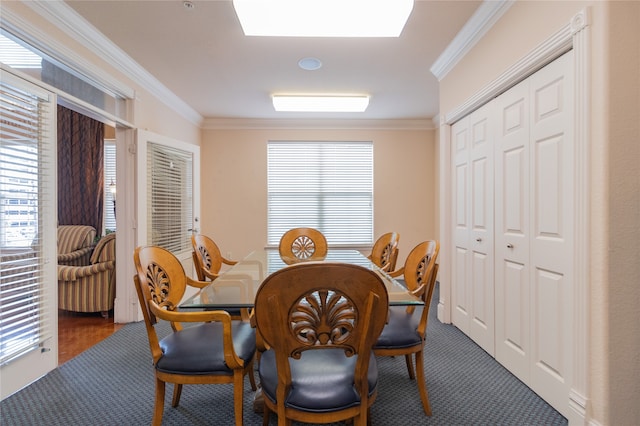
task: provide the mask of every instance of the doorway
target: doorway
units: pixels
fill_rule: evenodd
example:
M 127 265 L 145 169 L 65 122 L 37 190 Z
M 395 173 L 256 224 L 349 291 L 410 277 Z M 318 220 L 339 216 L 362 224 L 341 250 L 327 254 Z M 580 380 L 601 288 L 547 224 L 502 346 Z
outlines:
M 89 242 L 88 255 L 80 262 L 69 265 L 59 266 L 59 277 L 70 277 L 58 281 L 59 304 L 58 309 L 58 365 L 62 364 L 117 331 L 121 326 L 114 323 L 115 278 L 116 272 L 115 252 L 116 210 L 116 152 L 115 127 L 58 104 L 58 225 L 75 225 L 90 226 L 95 229 L 96 236 Z M 58 233 L 58 252 L 60 256 L 60 237 Z

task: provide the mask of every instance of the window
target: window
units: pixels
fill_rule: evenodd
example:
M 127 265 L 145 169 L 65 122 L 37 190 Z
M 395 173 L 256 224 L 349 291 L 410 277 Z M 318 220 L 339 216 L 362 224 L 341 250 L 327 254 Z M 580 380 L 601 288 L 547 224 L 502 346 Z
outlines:
M 51 211 L 54 205 L 52 198 L 55 194 L 55 154 L 52 149 L 54 130 L 50 128 L 54 117 L 54 109 L 48 95 L 35 93 L 13 82 L 9 75 L 3 73 L 0 82 L 0 120 L 1 124 L 0 143 L 0 366 L 35 348 L 51 336 L 51 329 L 45 320 L 47 299 L 51 297 L 47 293 L 44 258 L 46 213 Z
M 329 244 L 333 246 L 346 246 L 369 245 L 373 243 L 373 147 L 371 142 L 290 142 L 270 141 L 268 145 L 268 245 L 277 245 L 282 235 L 286 230 L 296 227 L 311 227 L 320 230 L 326 237 Z
M 178 253 L 191 250 L 190 236 L 193 225 L 193 154 L 189 152 L 156 143 L 149 143 L 147 160 L 148 180 L 147 202 L 149 207 L 147 211 L 147 227 L 151 244 L 161 246 L 174 253 Z
M 104 149 L 104 211 L 103 216 L 105 233 L 116 231 L 116 217 L 115 212 L 116 204 L 116 191 L 117 187 L 116 182 L 116 147 L 115 140 L 105 140 Z

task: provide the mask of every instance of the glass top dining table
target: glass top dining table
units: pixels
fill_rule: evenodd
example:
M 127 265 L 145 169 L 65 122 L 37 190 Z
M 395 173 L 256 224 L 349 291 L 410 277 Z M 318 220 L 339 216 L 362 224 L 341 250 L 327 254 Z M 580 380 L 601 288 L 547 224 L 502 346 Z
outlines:
M 180 309 L 199 309 L 206 308 L 210 309 L 249 308 L 254 306 L 255 295 L 262 283 L 270 274 L 288 266 L 282 259 L 277 248 L 266 248 L 253 252 L 226 271 L 209 285 L 203 288 L 180 304 Z M 390 305 L 423 305 L 422 299 L 411 294 L 403 284 L 388 275 L 357 250 L 339 249 L 329 249 L 324 262 L 341 262 L 359 265 L 372 270 L 379 274 L 387 288 Z

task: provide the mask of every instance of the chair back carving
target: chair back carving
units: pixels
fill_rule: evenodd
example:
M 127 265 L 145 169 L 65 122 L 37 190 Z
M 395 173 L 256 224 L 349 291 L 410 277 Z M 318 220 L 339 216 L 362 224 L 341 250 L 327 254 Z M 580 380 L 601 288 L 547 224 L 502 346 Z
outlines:
M 387 291 L 379 275 L 368 269 L 353 264 L 319 262 L 303 262 L 280 270 L 267 277 L 257 292 L 254 312 L 257 331 L 267 345 L 275 354 L 278 378 L 276 404 L 265 396 L 265 406 L 278 414 L 280 424 L 286 418 L 307 422 L 325 422 L 355 417 L 360 422 L 366 422 L 367 410 L 376 395 L 370 388 L 368 373 L 373 345 L 385 324 L 388 301 Z M 327 414 L 328 408 L 323 406 L 323 417 L 314 417 L 313 413 L 290 406 L 285 406 L 293 379 L 290 359 L 297 360 L 303 359 L 308 351 L 321 351 L 330 349 L 343 351 L 346 358 L 356 355 L 354 380 L 346 385 L 357 393 L 361 401 L 361 407 L 351 407 L 340 416 L 342 411 L 336 408 L 333 418 Z M 307 380 L 313 381 L 313 372 L 308 368 L 303 368 Z M 327 371 L 319 371 L 317 381 Z
M 435 275 L 434 270 L 439 252 L 439 241 L 433 240 L 429 240 L 421 243 L 414 247 L 405 260 L 404 273 L 405 284 L 410 291 L 417 292 L 417 295 L 424 299 L 431 296 L 426 293 L 430 290 L 432 292 L 433 288 L 429 289 L 432 277 L 435 285 Z
M 206 279 L 215 280 L 219 275 L 223 264 L 234 265 L 238 262 L 227 259 L 222 255 L 218 246 L 210 237 L 200 234 L 196 234 L 191 236 L 192 248 L 193 248 L 192 255 L 195 268 L 199 281 L 205 281 Z
M 383 270 L 389 272 L 395 270 L 398 253 L 398 247 L 400 235 L 396 232 L 390 232 L 384 234 L 377 239 L 368 258 L 375 264 Z
M 143 297 L 140 301 L 142 306 L 147 308 L 151 324 L 157 324 L 157 318 L 149 306 L 154 305 L 158 308 L 170 311 L 176 310 L 183 297 L 187 284 L 186 276 L 182 264 L 170 251 L 160 247 L 151 246 L 137 248 L 134 253 L 134 262 L 137 268 L 137 276 L 140 283 L 139 288 L 142 292 Z
M 306 261 L 322 260 L 326 257 L 328 248 L 325 236 L 319 230 L 312 228 L 301 227 L 291 229 L 284 233 L 279 242 L 279 252 L 281 257 L 285 263 L 290 264 Z

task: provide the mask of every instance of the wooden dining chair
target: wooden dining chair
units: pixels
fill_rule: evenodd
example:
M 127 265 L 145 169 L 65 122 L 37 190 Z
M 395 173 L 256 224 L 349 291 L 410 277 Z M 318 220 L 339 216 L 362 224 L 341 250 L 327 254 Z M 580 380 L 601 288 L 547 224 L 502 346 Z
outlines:
M 436 262 L 439 251 L 439 241 L 429 240 L 419 244 L 409 253 L 403 267 L 389 274 L 393 277 L 404 276 L 404 281 L 408 289 L 423 300 L 424 305 L 417 308 L 413 306 L 390 306 L 388 320 L 381 334 L 374 345 L 375 354 L 381 356 L 405 356 L 409 376 L 412 380 L 416 379 L 413 363 L 411 356 L 415 355 L 415 370 L 417 374 L 417 385 L 425 414 L 431 416 L 432 412 L 425 383 L 423 360 L 423 350 L 425 342 L 429 309 L 435 285 L 438 266 Z
M 165 383 L 174 383 L 172 406 L 178 407 L 183 384 L 233 384 L 235 425 L 243 425 L 243 383 L 245 375 L 249 375 L 252 389 L 257 390 L 253 374 L 253 362 L 256 349 L 255 329 L 247 322 L 233 321 L 226 311 L 203 311 L 185 312 L 177 309 L 183 297 L 188 280 L 180 261 L 170 252 L 160 246 L 137 247 L 134 252 L 134 261 L 137 272 L 134 281 L 144 319 L 155 372 L 155 405 L 152 424 L 161 426 L 164 408 Z M 170 322 L 172 333 L 161 339 L 155 329 L 160 320 Z M 185 328 L 181 323 L 196 323 Z
M 278 415 L 278 426 L 289 425 L 292 420 L 309 423 L 328 423 L 351 419 L 356 426 L 366 426 L 370 407 L 377 395 L 378 371 L 375 357 L 371 348 L 384 326 L 388 305 L 388 294 L 381 277 L 369 269 L 352 264 L 340 263 L 311 262 L 292 265 L 271 274 L 257 292 L 255 304 L 255 320 L 258 333 L 269 347 L 261 356 L 258 369 L 264 397 L 264 410 L 263 425 L 268 425 L 271 411 Z
M 368 257 L 370 260 L 384 271 L 389 272 L 394 271 L 396 267 L 396 263 L 399 251 L 398 247 L 400 235 L 396 232 L 390 232 L 382 235 L 377 239 L 373 246 L 371 253 Z
M 300 227 L 291 229 L 284 233 L 281 238 L 279 244 L 279 252 L 281 257 L 285 263 L 290 264 L 306 261 L 322 260 L 326 257 L 328 248 L 325 236 L 319 230 L 312 228 Z
M 212 281 L 219 277 L 221 268 L 223 264 L 230 265 L 235 265 L 237 261 L 227 259 L 222 255 L 220 250 L 216 243 L 209 237 L 201 234 L 195 234 L 191 236 L 193 262 L 199 281 L 205 281 L 208 279 Z
M 198 281 L 190 284 L 201 288 L 209 284 L 220 276 L 220 272 L 223 264 L 231 266 L 236 265 L 237 261 L 228 259 L 223 256 L 217 244 L 208 236 L 201 234 L 194 234 L 191 236 L 192 250 L 192 257 Z M 250 311 L 245 308 L 229 308 L 225 309 L 234 320 L 239 319 L 246 321 L 250 320 Z

